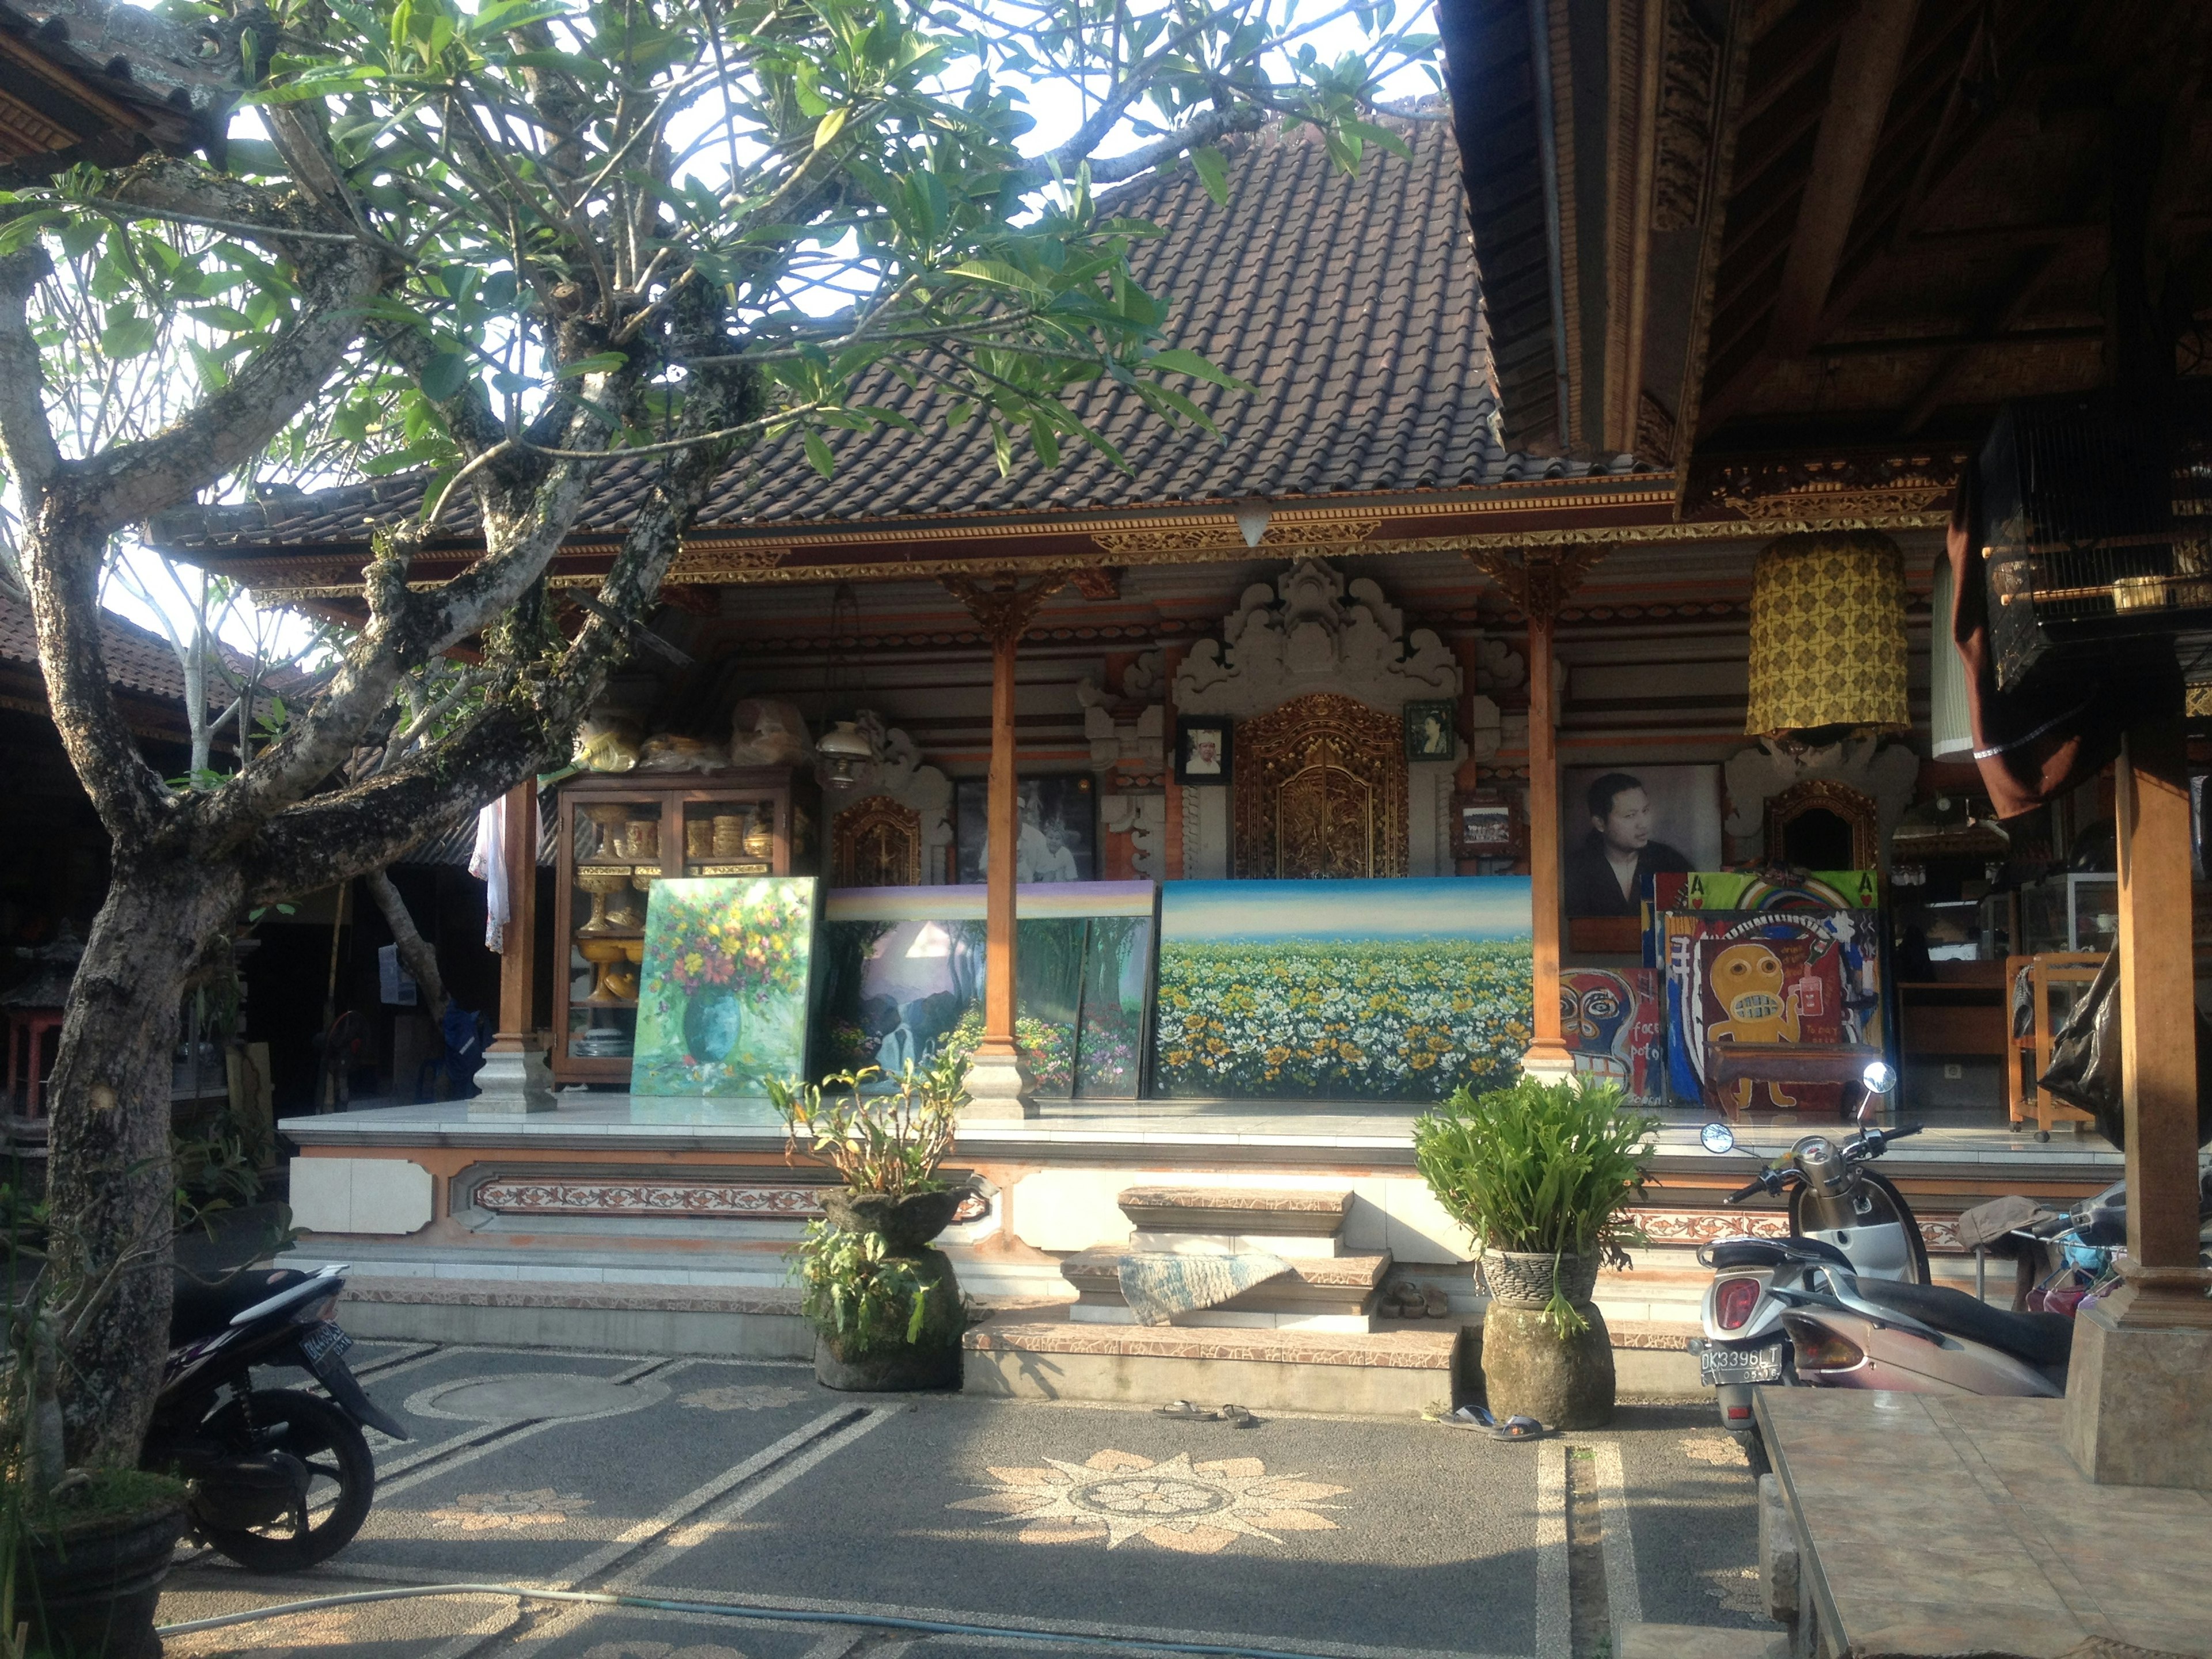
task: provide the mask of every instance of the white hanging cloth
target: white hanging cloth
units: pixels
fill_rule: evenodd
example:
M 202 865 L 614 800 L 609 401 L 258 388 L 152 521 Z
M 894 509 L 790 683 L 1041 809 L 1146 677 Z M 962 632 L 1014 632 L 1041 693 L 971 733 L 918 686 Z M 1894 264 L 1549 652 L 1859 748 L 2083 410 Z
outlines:
M 480 809 L 468 872 L 486 883 L 486 947 L 495 953 L 503 951 L 503 929 L 510 916 L 508 872 L 506 860 L 507 799 L 503 793 Z

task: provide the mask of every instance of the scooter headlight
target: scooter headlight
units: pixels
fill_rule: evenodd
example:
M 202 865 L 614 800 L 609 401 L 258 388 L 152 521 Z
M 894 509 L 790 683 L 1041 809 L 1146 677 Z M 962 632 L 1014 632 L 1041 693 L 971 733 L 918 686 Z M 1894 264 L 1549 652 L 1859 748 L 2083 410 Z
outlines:
M 1715 1289 L 1715 1310 L 1717 1321 L 1721 1328 L 1732 1331 L 1741 1328 L 1748 1321 L 1760 1297 L 1761 1285 L 1758 1279 L 1747 1278 L 1738 1278 L 1721 1281 Z

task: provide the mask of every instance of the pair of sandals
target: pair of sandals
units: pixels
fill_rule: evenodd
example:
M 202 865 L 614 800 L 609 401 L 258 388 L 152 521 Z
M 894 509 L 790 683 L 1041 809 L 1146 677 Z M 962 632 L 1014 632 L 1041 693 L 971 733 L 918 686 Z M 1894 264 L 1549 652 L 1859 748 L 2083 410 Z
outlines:
M 1448 1297 L 1439 1289 L 1424 1287 L 1408 1281 L 1401 1281 L 1385 1292 L 1380 1310 L 1384 1317 L 1407 1319 L 1427 1317 L 1442 1319 L 1449 1316 L 1450 1309 Z
M 1179 1420 L 1195 1422 L 1224 1422 L 1240 1429 L 1253 1427 L 1260 1421 L 1249 1409 L 1234 1403 L 1225 1404 L 1218 1409 L 1210 1409 L 1185 1400 L 1177 1400 L 1158 1409 L 1158 1414 Z
M 1501 1420 L 1483 1406 L 1468 1404 L 1432 1419 L 1449 1428 L 1477 1432 L 1501 1441 L 1520 1441 L 1543 1438 L 1548 1432 L 1538 1420 L 1524 1415 L 1515 1415 Z

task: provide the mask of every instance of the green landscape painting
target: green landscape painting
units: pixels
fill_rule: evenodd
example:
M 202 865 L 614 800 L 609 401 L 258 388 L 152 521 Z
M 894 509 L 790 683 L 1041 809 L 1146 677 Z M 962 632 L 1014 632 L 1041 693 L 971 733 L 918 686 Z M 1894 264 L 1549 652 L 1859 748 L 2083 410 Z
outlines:
M 1531 1036 L 1533 999 L 1530 882 L 1524 876 L 1395 880 L 1182 882 L 1164 884 L 1155 1056 L 1156 1093 L 1185 1098 L 1436 1101 L 1462 1083 L 1480 1087 L 1510 1082 Z

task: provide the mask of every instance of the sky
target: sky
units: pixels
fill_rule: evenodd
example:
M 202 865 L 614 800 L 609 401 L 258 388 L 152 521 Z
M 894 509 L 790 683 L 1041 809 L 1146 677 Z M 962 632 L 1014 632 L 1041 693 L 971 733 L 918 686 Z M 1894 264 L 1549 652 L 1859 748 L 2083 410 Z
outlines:
M 191 613 L 156 556 L 141 547 L 124 548 L 118 557 L 128 568 L 128 580 L 109 581 L 104 598 L 109 607 L 141 625 L 161 632 L 160 609 L 183 632 Z M 1023 142 L 1025 153 L 1039 154 L 1066 140 L 1086 112 L 1074 89 L 1063 82 L 1032 78 L 1008 77 L 1026 96 L 1026 109 L 1039 125 Z M 1324 61 L 1359 46 L 1362 37 L 1356 22 L 1346 17 L 1307 37 Z M 1422 96 L 1434 90 L 1425 73 L 1408 69 L 1391 77 L 1382 88 L 1386 100 L 1395 101 Z M 311 632 L 305 623 L 289 615 L 275 629 L 280 649 L 296 649 Z M 227 640 L 243 649 L 252 649 L 251 618 L 237 617 L 222 630 Z M 1407 6 L 1396 24 L 1425 28 L 1433 8 L 1432 0 L 1425 0 L 1417 7 Z M 842 295 L 818 291 L 805 308 L 826 313 L 846 302 Z M 231 132 L 239 137 L 258 132 L 258 123 L 250 110 L 235 117 Z M 1125 132 L 1103 148 L 1109 155 L 1144 141 Z M 1331 9 L 1318 2 L 1310 7 L 1314 13 Z
M 1376 940 L 1459 939 L 1501 939 L 1528 938 L 1532 933 L 1532 888 L 1528 877 L 1500 876 L 1375 882 L 1364 880 L 1187 881 L 1163 884 L 1163 942 L 1205 943 L 1296 939 L 1333 939 Z

